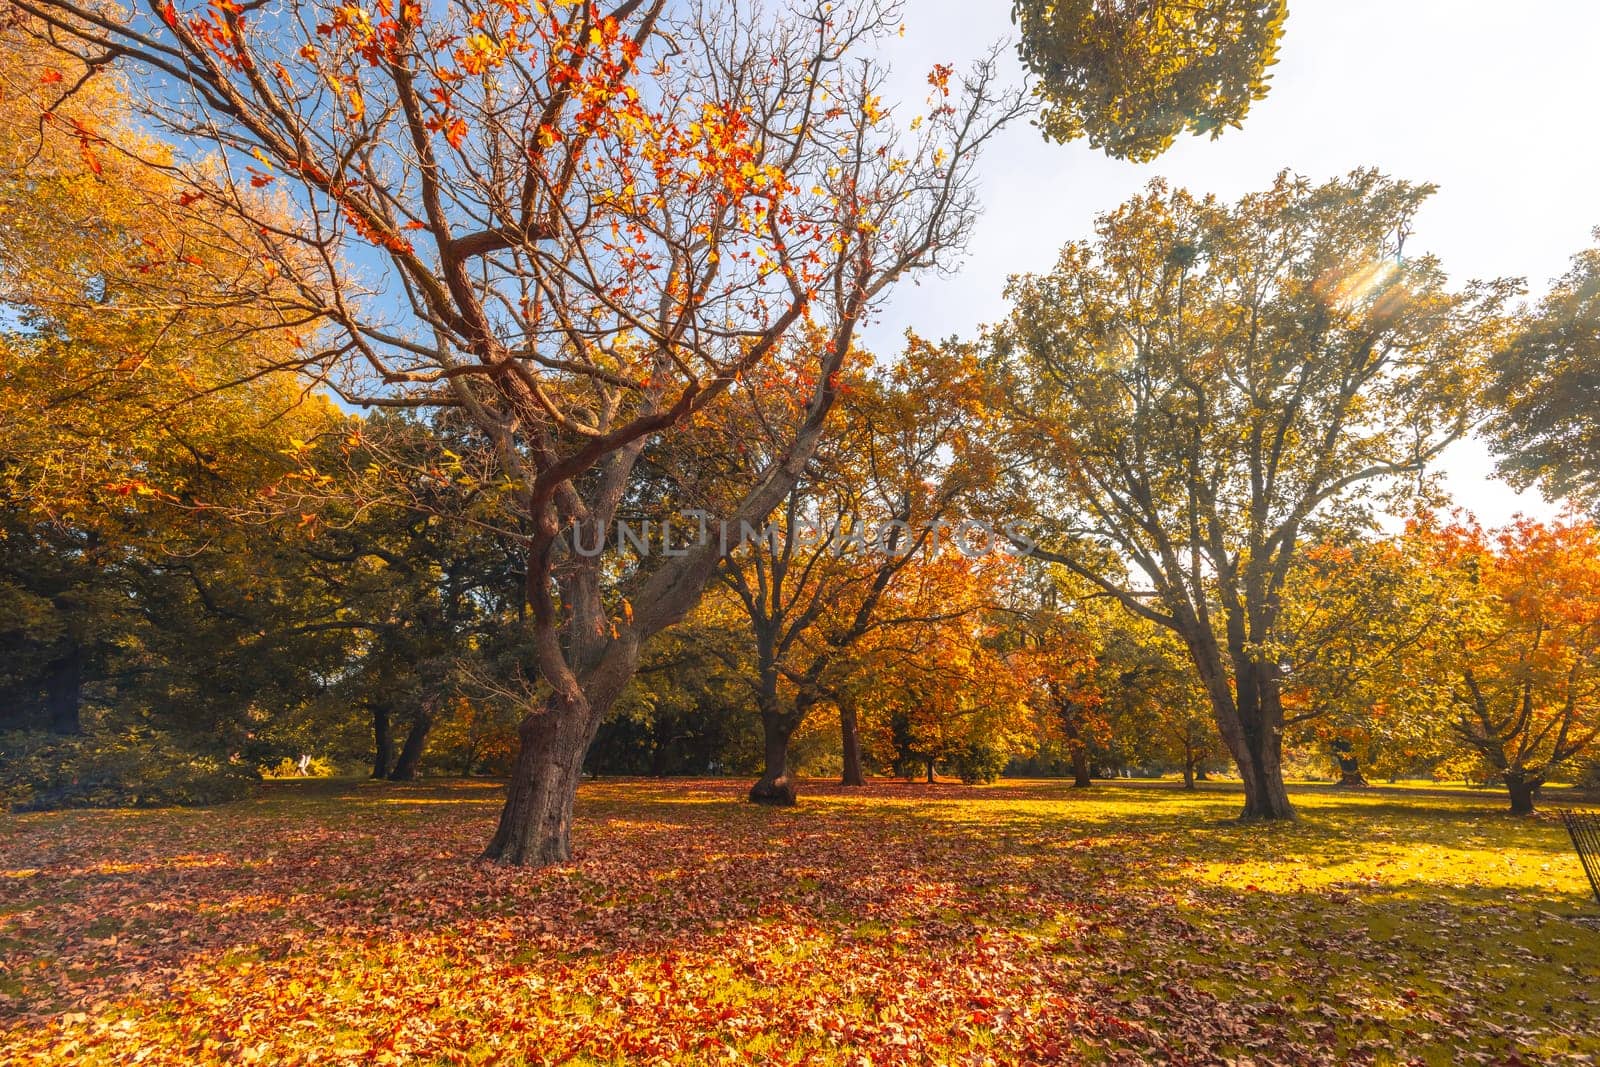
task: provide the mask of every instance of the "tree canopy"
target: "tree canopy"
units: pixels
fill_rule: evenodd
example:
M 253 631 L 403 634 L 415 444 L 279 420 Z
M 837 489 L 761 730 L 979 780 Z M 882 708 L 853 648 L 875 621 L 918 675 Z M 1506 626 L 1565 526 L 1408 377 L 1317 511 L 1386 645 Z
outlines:
M 1318 526 L 1359 519 L 1377 489 L 1402 487 L 1471 426 L 1487 358 L 1501 330 L 1507 282 L 1450 290 L 1436 260 L 1401 253 L 1416 210 L 1432 189 L 1362 171 L 1321 185 L 1283 174 L 1270 189 L 1229 205 L 1154 182 L 1146 193 L 1099 220 L 1095 242 L 1068 244 L 1053 273 L 1017 278 L 1009 288 L 1014 311 L 994 332 L 995 368 L 1013 398 L 1006 447 L 1016 459 L 1017 502 L 1037 501 L 1042 543 L 1033 554 L 1068 567 L 1119 599 L 1129 611 L 1175 631 L 1185 643 L 1247 788 L 1247 815 L 1289 817 L 1280 771 L 1283 596 L 1303 539 Z M 1107 550 L 1124 562 L 1128 577 L 1103 571 Z
M 1046 137 L 1061 143 L 1083 138 L 1112 156 L 1144 163 L 1157 157 L 1184 131 L 1218 137 L 1225 128 L 1239 126 L 1253 104 L 1265 96 L 1287 14 L 1287 0 L 1015 0 L 1012 15 L 1020 30 L 1019 56 L 1036 79 L 1036 94 L 1044 105 L 1038 122 Z
M 1600 505 L 1600 431 L 1592 414 L 1600 408 L 1600 247 L 1580 253 L 1495 360 L 1491 396 L 1494 406 L 1487 427 L 1501 454 L 1500 471 L 1519 487 L 1539 483 L 1551 498 L 1569 497 L 1592 508 Z

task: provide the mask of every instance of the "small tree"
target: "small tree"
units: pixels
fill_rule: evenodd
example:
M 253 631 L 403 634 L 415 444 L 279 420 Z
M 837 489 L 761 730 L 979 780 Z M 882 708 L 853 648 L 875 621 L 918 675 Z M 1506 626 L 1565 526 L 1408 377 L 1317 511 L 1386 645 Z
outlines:
M 1453 604 L 1450 624 L 1437 628 L 1419 663 L 1445 686 L 1444 712 L 1454 733 L 1507 786 L 1512 813 L 1531 814 L 1541 787 L 1557 769 L 1581 755 L 1600 735 L 1600 533 L 1586 521 L 1547 525 L 1523 519 L 1492 535 L 1470 522 L 1416 534 L 1433 564 L 1448 576 Z
M 846 784 L 862 784 L 853 694 L 863 646 L 919 623 L 957 619 L 980 601 L 955 589 L 943 604 L 925 597 L 914 606 L 903 590 L 931 580 L 959 581 L 971 572 L 940 563 L 938 556 L 961 551 L 955 543 L 963 498 L 984 479 L 982 451 L 973 447 L 986 418 L 984 385 L 975 354 L 968 345 L 932 345 L 912 335 L 902 356 L 874 376 L 851 381 L 837 410 L 842 430 L 815 456 L 806 476 L 790 493 L 769 536 L 741 537 L 724 561 L 720 575 L 745 609 L 755 642 L 754 695 L 763 720 L 766 767 L 750 794 L 751 801 L 792 805 L 795 796 L 788 766 L 789 741 L 814 708 L 830 702 L 840 709 Z M 756 412 L 738 449 L 750 459 L 762 455 L 754 442 L 773 437 L 774 413 Z

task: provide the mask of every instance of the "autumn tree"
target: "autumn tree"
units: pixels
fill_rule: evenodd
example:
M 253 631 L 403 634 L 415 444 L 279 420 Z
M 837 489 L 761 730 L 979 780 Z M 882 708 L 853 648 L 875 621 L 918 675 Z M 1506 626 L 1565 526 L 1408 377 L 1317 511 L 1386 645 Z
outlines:
M 1308 544 L 1286 580 L 1280 638 L 1276 653 L 1284 672 L 1283 693 L 1288 733 L 1324 746 L 1339 768 L 1339 785 L 1365 786 L 1364 764 L 1376 761 L 1390 768 L 1424 761 L 1439 749 L 1439 717 L 1426 711 L 1428 700 L 1421 692 L 1431 681 L 1417 677 L 1412 653 L 1440 627 L 1449 625 L 1447 588 L 1409 537 L 1419 528 L 1414 521 L 1405 537 L 1377 537 L 1366 531 L 1344 531 Z
M 1100 710 L 1110 745 L 1121 760 L 1177 768 L 1187 789 L 1193 789 L 1208 767 L 1226 759 L 1204 689 L 1198 683 L 1181 641 L 1174 632 L 1124 612 L 1121 618 L 1104 620 L 1096 648 L 1097 665 L 1107 696 Z
M 1028 703 L 1036 715 L 1041 736 L 1059 744 L 1071 766 L 1076 788 L 1091 787 L 1093 755 L 1107 741 L 1109 728 L 1101 709 L 1108 696 L 1097 654 L 1102 617 L 1092 604 L 1079 597 L 1073 579 L 1045 570 L 1019 572 L 993 607 L 998 623 L 998 634 L 1008 665 L 1026 691 Z
M 1209 696 L 1215 719 L 1245 781 L 1245 818 L 1292 818 L 1281 770 L 1283 665 L 1278 658 L 1285 587 L 1311 522 L 1357 522 L 1378 491 L 1413 479 L 1470 425 L 1484 360 L 1495 339 L 1507 284 L 1450 289 L 1435 258 L 1403 254 L 1415 212 L 1432 190 L 1364 171 L 1320 185 L 1284 174 L 1269 189 L 1230 205 L 1154 183 L 1146 193 L 1099 220 L 1096 241 L 1068 244 L 1052 274 L 1020 277 L 1009 288 L 1014 312 L 994 333 L 996 368 L 1014 398 L 1004 447 L 1016 460 L 1016 507 L 1034 506 L 1039 533 L 1034 555 L 1070 569 L 1118 599 L 1126 609 L 1179 635 Z M 1127 572 L 1104 573 L 1100 561 L 1109 549 Z
M 858 326 L 896 278 L 947 261 L 974 217 L 970 172 L 978 146 L 1021 105 L 996 95 L 990 62 L 965 79 L 942 67 L 931 76 L 932 106 L 913 132 L 890 115 L 880 96 L 881 67 L 856 58 L 898 23 L 891 10 L 825 5 L 776 16 L 731 5 L 623 1 L 614 6 L 459 2 L 435 9 L 405 3 L 371 11 L 299 0 L 279 9 L 149 3 L 137 18 L 118 22 L 72 0 L 17 0 L 61 46 L 98 64 L 114 58 L 168 83 L 146 97 L 151 116 L 215 156 L 175 168 L 189 196 L 239 218 L 262 222 L 266 193 L 289 201 L 292 220 L 253 228 L 261 258 L 294 283 L 298 299 L 278 306 L 283 318 L 312 317 L 302 364 L 355 404 L 460 407 L 516 487 L 512 510 L 524 529 L 531 628 L 526 648 L 546 693 L 520 724 L 520 754 L 502 818 L 485 855 L 507 863 L 547 864 L 568 857 L 572 803 L 585 748 L 637 667 L 642 642 L 683 617 L 699 596 L 720 555 L 712 544 L 632 570 L 623 596 L 607 597 L 604 562 L 568 551 L 573 530 L 608 531 L 647 441 L 666 437 L 811 328 L 809 414 L 782 459 L 761 473 L 726 520 L 761 519 L 786 496 L 815 445 Z
M 293 342 L 259 303 L 281 283 L 239 250 L 223 218 L 179 203 L 181 190 L 168 176 L 104 151 L 103 133 L 155 150 L 137 135 L 126 97 L 113 75 L 84 67 L 40 44 L 11 10 L 0 30 L 0 218 L 0 403 L 8 412 L 0 427 L 0 720 L 32 763 L 34 802 L 106 802 L 136 776 L 142 798 L 197 799 L 254 777 L 247 753 L 263 716 L 303 702 L 315 672 L 337 663 L 341 648 L 330 634 L 266 645 L 223 603 L 293 586 L 289 554 L 272 535 L 224 521 L 221 511 L 260 492 L 294 469 L 290 442 L 335 430 L 343 418 L 290 374 L 271 371 Z
M 1254 101 L 1264 98 L 1287 14 L 1287 0 L 1014 0 L 1012 15 L 1020 30 L 1019 55 L 1035 79 L 1036 93 L 1045 105 L 1038 122 L 1047 137 L 1061 143 L 1084 137 L 1113 156 L 1146 163 L 1162 153 L 1183 131 L 1217 136 L 1226 128 L 1239 126 Z
M 909 778 L 921 773 L 932 783 L 941 767 L 969 783 L 991 781 L 1014 756 L 1032 752 L 1036 738 L 1026 673 L 1019 669 L 1000 620 L 989 610 L 1016 572 L 1016 560 L 998 556 L 975 558 L 949 552 L 917 572 L 916 579 L 897 587 L 886 614 L 916 621 L 877 630 L 858 652 L 861 668 L 850 696 L 860 715 L 863 744 L 884 764 Z
M 1469 521 L 1414 535 L 1429 550 L 1428 562 L 1447 578 L 1451 613 L 1448 625 L 1436 628 L 1416 663 L 1445 687 L 1442 710 L 1455 734 L 1507 788 L 1512 813 L 1531 814 L 1541 786 L 1600 737 L 1600 536 L 1591 523 L 1578 521 L 1547 525 L 1522 518 L 1503 530 L 1488 533 Z
M 1592 507 L 1600 498 L 1600 431 L 1593 413 L 1600 408 L 1600 247 L 1576 255 L 1567 274 L 1557 280 L 1514 338 L 1496 357 L 1490 395 L 1496 406 L 1488 424 L 1490 435 L 1504 454 L 1498 469 L 1520 487 L 1539 482 L 1552 499 L 1567 496 Z
M 846 784 L 862 784 L 862 770 L 852 690 L 862 663 L 857 653 L 877 633 L 935 619 L 956 618 L 971 603 L 956 595 L 942 605 L 926 599 L 916 612 L 890 609 L 909 603 L 896 595 L 899 587 L 931 578 L 941 553 L 956 553 L 961 501 L 985 477 L 983 452 L 975 447 L 986 415 L 983 378 L 972 346 L 932 344 L 912 335 L 903 354 L 877 373 L 842 382 L 837 430 L 817 453 L 767 529 L 741 532 L 723 562 L 721 576 L 744 608 L 755 644 L 753 693 L 763 721 L 766 769 L 749 794 L 753 802 L 792 804 L 796 796 L 789 767 L 790 740 L 814 708 L 831 703 L 840 710 Z M 800 412 L 750 411 L 737 449 L 758 466 L 790 435 L 781 425 Z

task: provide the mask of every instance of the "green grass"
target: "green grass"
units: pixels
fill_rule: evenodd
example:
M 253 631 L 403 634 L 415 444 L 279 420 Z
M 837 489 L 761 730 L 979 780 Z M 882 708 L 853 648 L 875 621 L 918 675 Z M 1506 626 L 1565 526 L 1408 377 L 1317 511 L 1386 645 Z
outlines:
M 498 787 L 478 782 L 401 787 L 350 783 L 272 783 L 257 800 L 205 810 L 78 812 L 7 817 L 0 843 L 0 1043 L 8 1062 L 215 1062 L 686 1063 L 1009 1063 L 1257 1059 L 1280 1062 L 1594 1062 L 1600 1055 L 1600 914 L 1559 822 L 1505 816 L 1494 794 L 1450 789 L 1295 790 L 1301 821 L 1273 827 L 1232 822 L 1240 798 L 1225 785 L 1187 794 L 1169 784 L 1117 784 L 1076 792 L 1060 782 L 1009 782 L 985 788 L 878 783 L 856 792 L 814 783 L 792 811 L 740 804 L 743 782 L 622 782 L 584 786 L 572 865 L 535 873 L 475 864 L 497 809 Z

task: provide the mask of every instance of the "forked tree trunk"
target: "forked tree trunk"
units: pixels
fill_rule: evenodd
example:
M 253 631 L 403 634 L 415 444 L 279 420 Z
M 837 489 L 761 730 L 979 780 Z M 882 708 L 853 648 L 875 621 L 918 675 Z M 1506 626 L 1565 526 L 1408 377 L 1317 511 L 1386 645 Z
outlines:
M 846 786 L 864 786 L 864 782 L 857 710 L 852 704 L 840 704 L 841 735 L 843 756 L 842 784 Z
M 1245 806 L 1240 818 L 1248 821 L 1275 821 L 1296 819 L 1296 813 L 1288 797 L 1282 775 L 1281 758 L 1281 731 L 1259 728 L 1245 733 L 1243 746 L 1235 754 L 1245 791 Z
M 1505 779 L 1510 801 L 1510 812 L 1519 815 L 1531 815 L 1535 813 L 1538 793 L 1543 783 L 1539 777 L 1507 773 Z
M 796 793 L 788 763 L 789 745 L 794 727 L 786 716 L 763 709 L 764 751 L 764 770 L 760 779 L 751 788 L 748 795 L 749 802 L 778 806 L 793 806 L 796 802 Z
M 390 709 L 385 704 L 372 704 L 371 708 L 374 739 L 374 759 L 372 779 L 385 779 L 391 771 L 394 757 L 393 735 Z
M 410 781 L 415 780 L 428 734 L 431 730 L 432 718 L 428 713 L 419 711 L 413 719 L 399 754 L 388 776 L 391 781 Z
M 1263 677 L 1263 669 L 1243 656 L 1234 657 L 1236 684 L 1231 686 L 1216 662 L 1197 654 L 1196 659 L 1211 702 L 1220 733 L 1238 767 L 1245 794 L 1245 806 L 1239 817 L 1246 821 L 1286 821 L 1296 819 L 1282 776 L 1283 711 L 1274 682 Z

